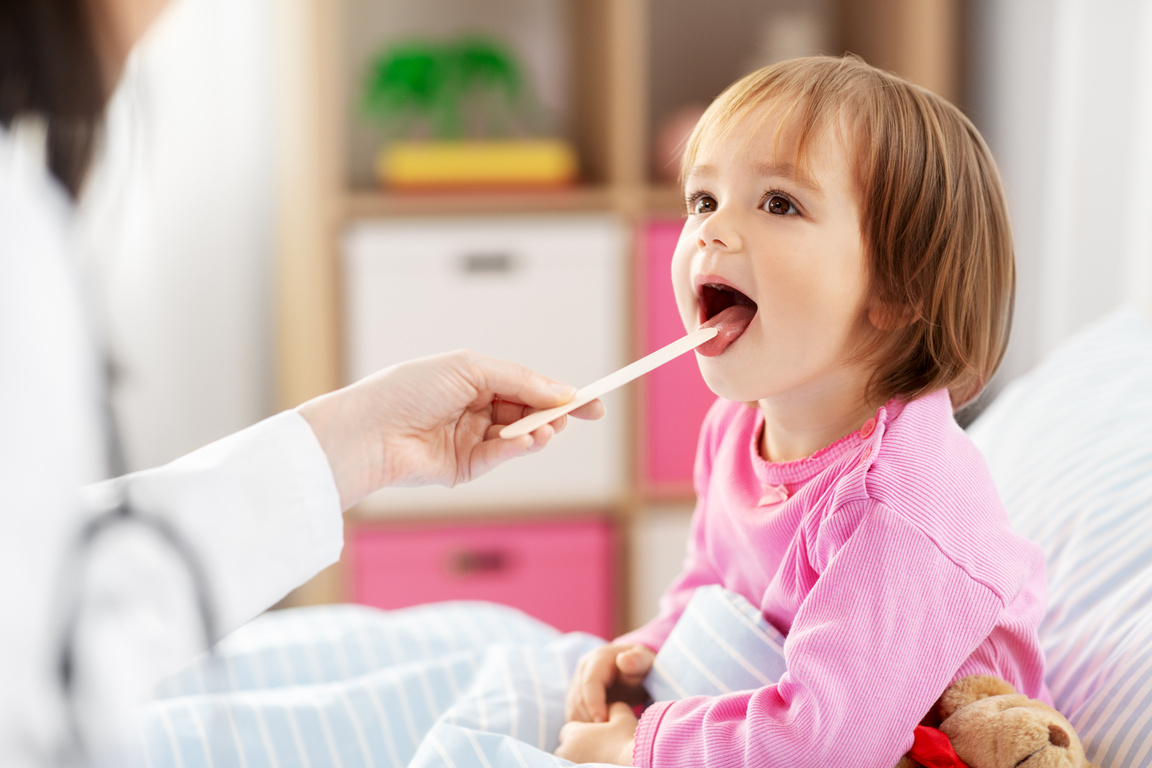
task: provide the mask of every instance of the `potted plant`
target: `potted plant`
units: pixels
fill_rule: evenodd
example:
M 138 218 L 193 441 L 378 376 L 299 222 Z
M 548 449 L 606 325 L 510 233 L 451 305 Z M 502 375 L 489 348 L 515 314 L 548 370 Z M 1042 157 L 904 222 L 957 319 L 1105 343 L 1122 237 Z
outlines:
M 514 55 L 495 41 L 473 36 L 442 43 L 414 40 L 388 46 L 372 60 L 364 86 L 363 107 L 382 132 L 383 145 L 377 159 L 377 175 L 385 185 L 396 188 L 527 187 L 566 185 L 576 181 L 576 154 L 566 142 L 536 136 L 543 117 Z

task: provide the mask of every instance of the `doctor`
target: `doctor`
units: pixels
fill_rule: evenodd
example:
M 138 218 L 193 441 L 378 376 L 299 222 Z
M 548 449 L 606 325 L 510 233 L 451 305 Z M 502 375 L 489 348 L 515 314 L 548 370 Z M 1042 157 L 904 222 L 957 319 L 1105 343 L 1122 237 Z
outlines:
M 205 622 L 213 639 L 251 619 L 339 557 L 342 544 L 342 510 L 384 486 L 463 483 L 512 458 L 542 448 L 563 425 L 563 419 L 516 440 L 499 440 L 496 427 L 519 418 L 526 411 L 567 402 L 575 391 L 517 365 L 462 352 L 401 364 L 223 439 L 165 467 L 95 484 L 109 471 L 107 396 L 98 347 L 87 322 L 73 218 L 106 106 L 131 50 L 165 5 L 165 0 L 0 0 L 0 766 L 37 768 L 81 761 L 108 730 L 102 716 L 123 706 L 145 685 L 201 650 Z M 604 412 L 598 400 L 573 414 L 595 419 Z

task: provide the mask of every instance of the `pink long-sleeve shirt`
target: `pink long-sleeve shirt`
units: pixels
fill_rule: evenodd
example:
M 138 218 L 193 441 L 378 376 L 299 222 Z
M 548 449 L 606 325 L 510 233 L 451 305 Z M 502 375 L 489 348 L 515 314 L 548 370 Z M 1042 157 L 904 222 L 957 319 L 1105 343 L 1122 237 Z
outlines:
M 633 760 L 636 766 L 709 766 L 891 768 L 911 746 L 913 729 L 952 680 L 985 672 L 1005 679 L 1026 695 L 1049 701 L 1037 631 L 1047 600 L 1042 549 L 1013 533 L 983 458 L 955 422 L 946 390 L 904 404 L 892 400 L 860 429 L 805 459 L 784 463 L 766 463 L 756 449 L 764 414 L 742 403 L 718 400 L 705 419 L 697 453 L 695 483 L 698 498 L 684 571 L 665 593 L 657 619 L 618 640 L 659 650 L 697 586 L 719 583 L 752 601 L 786 637 L 784 649 L 787 670 L 776 684 L 752 691 L 655 703 L 645 711 L 636 730 Z

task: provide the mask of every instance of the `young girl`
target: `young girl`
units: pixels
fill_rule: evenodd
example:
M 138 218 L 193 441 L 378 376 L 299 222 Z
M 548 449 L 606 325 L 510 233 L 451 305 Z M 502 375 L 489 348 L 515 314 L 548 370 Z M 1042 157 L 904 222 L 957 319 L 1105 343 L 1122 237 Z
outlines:
M 1002 190 L 986 146 L 968 120 L 945 100 L 851 57 L 790 60 L 744 77 L 712 103 L 690 138 L 682 167 L 688 216 L 671 264 L 674 289 L 684 327 L 717 326 L 719 336 L 697 349 L 701 373 L 719 399 L 703 423 L 695 470 L 697 504 L 684 571 L 665 593 L 657 619 L 582 658 L 570 688 L 560 756 L 646 766 L 841 766 L 891 768 L 911 745 L 913 729 L 952 680 L 975 673 L 998 674 L 1028 696 L 1048 700 L 1037 630 L 1047 598 L 1041 549 L 1013 534 L 982 458 L 953 419 L 953 411 L 977 396 L 1001 360 L 1008 336 L 1014 289 L 1012 241 Z M 787 670 L 776 684 L 753 691 L 652 703 L 637 720 L 627 705 L 605 703 L 634 694 L 696 587 L 717 583 L 746 597 L 784 634 Z

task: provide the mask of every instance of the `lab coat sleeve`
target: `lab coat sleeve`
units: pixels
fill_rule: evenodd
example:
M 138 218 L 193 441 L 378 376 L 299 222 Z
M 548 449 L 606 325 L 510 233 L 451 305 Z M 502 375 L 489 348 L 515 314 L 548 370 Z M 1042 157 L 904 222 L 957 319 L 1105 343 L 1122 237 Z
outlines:
M 114 505 L 117 493 L 122 493 L 136 514 L 161 518 L 172 527 L 199 559 L 205 573 L 210 601 L 220 635 L 236 628 L 280 600 L 286 593 L 338 559 L 343 544 L 342 519 L 338 493 L 327 459 L 309 424 L 296 411 L 287 411 L 211 444 L 166 465 L 85 488 L 88 502 L 96 510 Z

